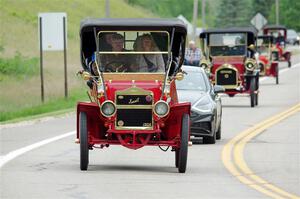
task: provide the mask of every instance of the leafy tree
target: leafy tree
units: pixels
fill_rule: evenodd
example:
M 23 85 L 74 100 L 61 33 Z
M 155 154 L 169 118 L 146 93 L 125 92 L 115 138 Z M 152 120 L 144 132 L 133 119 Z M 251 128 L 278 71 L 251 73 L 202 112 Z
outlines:
M 221 0 L 217 14 L 215 26 L 218 27 L 223 27 L 242 26 L 246 26 L 250 25 L 250 21 L 253 14 L 252 4 L 251 0 Z
M 299 32 L 300 30 L 300 25 L 299 21 L 300 15 L 299 9 L 300 11 L 300 1 L 298 0 L 280 0 L 279 3 L 279 23 L 286 26 L 288 28 L 294 29 Z M 276 19 L 275 4 L 273 4 L 273 5 L 270 10 L 271 10 L 269 20 L 269 24 L 274 24 L 276 23 Z
M 142 7 L 146 8 L 159 15 L 163 17 L 176 17 L 180 14 L 182 14 L 189 20 L 193 19 L 192 18 L 193 12 L 193 0 L 185 0 L 184 2 L 181 0 L 127 0 L 128 3 L 134 5 L 138 5 Z
M 253 0 L 253 4 L 254 14 L 258 13 L 258 12 L 262 14 L 266 19 L 268 19 L 270 14 L 270 8 L 274 5 L 275 1 L 276 0 Z

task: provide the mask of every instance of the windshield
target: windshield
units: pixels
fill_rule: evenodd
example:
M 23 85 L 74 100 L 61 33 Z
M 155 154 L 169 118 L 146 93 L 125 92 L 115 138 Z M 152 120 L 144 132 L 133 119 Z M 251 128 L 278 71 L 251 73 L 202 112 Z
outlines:
M 140 32 L 142 31 L 118 31 L 116 32 L 107 31 L 98 33 L 99 45 L 99 52 L 98 54 L 99 66 L 104 72 L 117 73 L 115 72 L 146 73 L 163 73 L 166 71 L 166 67 L 168 56 L 169 36 L 168 32 L 162 31 Z
M 204 78 L 205 78 L 203 73 L 199 72 L 191 71 L 186 71 L 187 73 L 187 75 L 185 75 L 184 79 L 180 81 L 176 81 L 176 88 L 179 90 L 191 90 L 206 91 L 204 92 L 208 91 L 208 86 Z
M 269 53 L 269 50 L 271 41 L 270 39 L 272 38 L 266 37 L 264 38 L 258 38 L 257 41 L 257 51 L 261 54 L 265 55 Z
M 246 41 L 246 34 L 244 33 L 218 33 L 214 34 L 210 34 L 209 36 L 210 54 L 212 56 L 242 56 L 246 54 L 246 46 L 247 48 Z

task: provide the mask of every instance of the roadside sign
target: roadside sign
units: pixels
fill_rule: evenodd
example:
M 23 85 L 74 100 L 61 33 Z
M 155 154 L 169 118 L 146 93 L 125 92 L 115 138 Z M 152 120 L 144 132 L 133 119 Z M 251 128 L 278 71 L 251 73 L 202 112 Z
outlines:
M 41 88 L 41 99 L 44 103 L 44 87 L 43 66 L 43 51 L 56 51 L 63 50 L 64 54 L 64 76 L 65 98 L 69 97 L 68 96 L 67 72 L 67 22 L 66 13 L 56 12 L 51 13 L 39 13 L 38 18 L 38 22 L 40 53 L 40 66 Z
M 251 20 L 251 24 L 254 25 L 257 30 L 261 30 L 262 29 L 264 25 L 266 25 L 268 21 L 267 20 L 261 13 L 257 13 Z
M 42 50 L 47 51 L 64 50 L 64 35 L 67 31 L 64 32 L 64 29 L 63 20 L 65 20 L 65 24 L 67 24 L 66 21 L 66 13 L 54 12 L 52 13 L 39 13 L 38 18 L 39 16 L 39 24 L 42 35 Z

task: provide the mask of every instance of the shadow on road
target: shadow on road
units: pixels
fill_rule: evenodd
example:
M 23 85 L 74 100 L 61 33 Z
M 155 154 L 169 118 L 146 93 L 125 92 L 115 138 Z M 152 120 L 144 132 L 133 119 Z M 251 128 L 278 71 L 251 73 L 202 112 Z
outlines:
M 88 171 L 97 171 L 106 172 L 104 171 L 113 172 L 111 171 L 122 172 L 126 171 L 129 172 L 135 172 L 133 173 L 140 172 L 150 172 L 169 173 L 178 173 L 177 169 L 174 164 L 174 167 L 169 167 L 155 166 L 151 166 L 133 165 L 89 165 Z

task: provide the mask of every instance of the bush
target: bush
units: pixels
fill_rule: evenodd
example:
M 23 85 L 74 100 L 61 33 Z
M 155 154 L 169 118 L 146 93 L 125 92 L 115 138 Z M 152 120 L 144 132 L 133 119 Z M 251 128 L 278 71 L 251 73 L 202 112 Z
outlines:
M 15 75 L 20 76 L 27 75 L 25 76 L 37 74 L 39 72 L 38 65 L 39 59 L 36 57 L 32 58 L 28 58 L 24 57 L 19 53 L 17 52 L 13 58 L 1 58 L 0 56 L 0 74 L 9 75 Z

